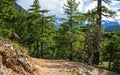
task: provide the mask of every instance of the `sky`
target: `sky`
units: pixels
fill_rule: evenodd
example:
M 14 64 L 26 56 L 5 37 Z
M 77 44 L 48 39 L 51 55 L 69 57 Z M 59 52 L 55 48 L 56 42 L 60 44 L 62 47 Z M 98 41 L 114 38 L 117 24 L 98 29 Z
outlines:
M 47 9 L 51 11 L 47 14 L 50 15 L 56 15 L 57 17 L 61 17 L 60 18 L 65 16 L 65 15 L 62 8 L 64 4 L 65 2 L 66 4 L 66 0 L 39 0 L 41 7 L 41 9 Z M 78 6 L 79 11 L 83 12 L 87 12 L 87 11 L 92 9 L 96 7 L 97 6 L 97 2 L 95 0 L 94 2 L 91 0 L 76 0 L 76 2 L 80 2 L 79 8 Z M 114 1 L 112 0 L 112 3 L 109 5 L 105 3 L 102 4 L 104 5 L 112 10 L 116 11 L 117 11 L 117 14 L 116 13 L 117 17 L 115 17 L 117 21 L 118 20 L 120 23 L 120 11 L 118 11 L 116 10 L 120 9 L 120 1 L 118 2 L 119 1 Z M 25 9 L 27 10 L 30 8 L 30 4 L 31 6 L 34 0 L 18 0 L 17 3 Z M 111 21 L 114 19 L 110 18 L 103 17 L 104 20 L 111 20 Z

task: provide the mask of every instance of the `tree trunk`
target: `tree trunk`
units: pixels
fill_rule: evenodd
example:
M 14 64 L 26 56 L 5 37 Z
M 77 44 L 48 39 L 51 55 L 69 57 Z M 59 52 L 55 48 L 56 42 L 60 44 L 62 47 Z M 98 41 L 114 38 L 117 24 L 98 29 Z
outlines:
M 44 19 L 43 14 L 45 13 L 42 13 L 42 19 L 41 23 L 42 25 L 41 29 L 42 35 L 41 33 L 42 37 L 44 33 L 43 22 L 44 24 Z M 41 52 L 40 53 L 42 59 L 43 57 L 43 53 L 44 43 L 42 39 L 41 44 Z
M 71 60 L 73 60 L 73 46 L 71 41 L 70 43 L 70 51 L 69 60 L 73 61 Z
M 44 44 L 45 43 L 41 42 L 41 50 L 40 55 L 42 59 L 43 57 L 43 52 Z
M 110 52 L 109 62 L 108 66 L 109 70 L 111 69 L 111 65 L 112 59 L 112 52 Z
M 93 65 L 98 65 L 99 64 L 99 60 L 100 52 L 94 52 L 93 55 L 94 59 L 93 57 Z
M 36 55 L 38 59 L 40 55 L 39 45 L 39 41 L 37 39 L 36 43 L 36 47 L 37 51 L 36 50 L 37 54 L 36 52 L 37 55 Z
M 101 36 L 101 21 L 102 9 L 101 11 L 102 1 L 100 0 L 98 0 L 97 7 L 97 13 L 99 17 L 97 18 L 96 23 L 97 27 L 96 25 L 94 39 L 95 39 L 94 42 L 94 47 L 93 60 L 93 65 L 98 65 L 99 63 L 99 59 L 100 51 L 99 53 L 100 48 Z

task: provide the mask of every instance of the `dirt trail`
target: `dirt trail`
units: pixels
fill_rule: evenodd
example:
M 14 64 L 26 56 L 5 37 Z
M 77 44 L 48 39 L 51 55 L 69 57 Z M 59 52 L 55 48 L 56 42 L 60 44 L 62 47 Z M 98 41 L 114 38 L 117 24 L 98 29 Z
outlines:
M 83 68 L 81 69 L 86 68 L 94 74 L 92 75 L 120 75 L 113 72 L 108 71 L 103 69 L 99 69 L 94 67 L 85 65 L 77 62 L 71 62 L 63 60 L 51 60 L 37 59 L 33 58 L 30 60 L 34 61 L 34 62 L 36 66 L 35 67 L 37 68 L 36 72 L 37 70 L 37 75 L 78 75 L 80 74 L 76 74 L 74 71 L 74 69 L 79 68 Z

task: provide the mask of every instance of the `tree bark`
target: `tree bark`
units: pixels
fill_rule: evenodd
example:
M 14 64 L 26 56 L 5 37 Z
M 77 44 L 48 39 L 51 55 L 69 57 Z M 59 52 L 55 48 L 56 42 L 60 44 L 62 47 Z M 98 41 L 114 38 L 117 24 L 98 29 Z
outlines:
M 36 55 L 38 59 L 40 55 L 39 51 L 40 53 L 39 46 L 39 41 L 37 39 L 36 43 L 37 55 Z
M 41 33 L 42 37 L 44 33 L 43 22 L 44 24 L 44 19 L 43 14 L 45 13 L 42 13 L 42 21 L 41 22 L 42 26 L 41 30 L 42 34 Z M 40 53 L 42 59 L 43 57 L 43 53 L 44 43 L 42 39 L 41 44 L 41 50 Z
M 70 53 L 69 60 L 71 60 L 72 62 L 73 58 L 73 46 L 71 41 L 70 43 Z
M 97 13 L 99 17 L 96 19 L 96 25 L 97 25 L 95 29 L 95 33 L 94 38 L 95 39 L 94 42 L 94 47 L 93 60 L 93 65 L 98 65 L 99 64 L 99 60 L 100 52 L 99 53 L 100 48 L 101 36 L 101 21 L 102 9 L 101 11 L 102 7 L 101 9 L 102 3 L 102 2 L 103 1 L 99 0 L 97 2 Z
M 109 70 L 111 69 L 112 57 L 112 52 L 110 52 L 109 62 L 108 66 Z
M 40 51 L 41 55 L 40 53 L 42 59 L 43 57 L 43 52 L 44 44 L 45 43 L 41 42 L 41 53 Z

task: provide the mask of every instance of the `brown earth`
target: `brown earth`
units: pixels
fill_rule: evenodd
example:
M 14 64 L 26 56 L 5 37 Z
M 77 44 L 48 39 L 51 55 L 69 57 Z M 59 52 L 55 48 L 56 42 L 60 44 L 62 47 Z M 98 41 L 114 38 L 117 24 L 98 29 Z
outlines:
M 63 60 L 50 60 L 40 59 L 32 58 L 31 61 L 33 61 L 35 63 L 35 67 L 37 68 L 36 72 L 37 74 L 35 75 L 81 75 L 77 73 L 77 70 L 76 72 L 73 70 L 77 69 L 81 70 L 79 69 L 84 69 L 88 70 L 94 74 L 92 75 L 120 75 L 113 72 L 108 71 L 103 69 L 100 69 L 90 66 L 80 63 L 76 62 L 72 62 Z

